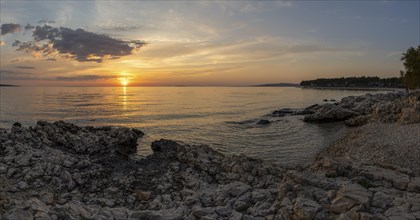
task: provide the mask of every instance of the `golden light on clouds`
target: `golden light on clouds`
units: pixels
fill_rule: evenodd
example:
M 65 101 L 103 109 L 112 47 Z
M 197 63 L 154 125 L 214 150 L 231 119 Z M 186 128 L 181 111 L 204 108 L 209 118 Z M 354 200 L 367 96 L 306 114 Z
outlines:
M 216 1 L 182 4 L 163 1 L 156 1 L 139 4 L 129 1 L 118 2 L 100 1 L 60 1 L 48 2 L 48 8 L 39 3 L 0 0 L 1 8 L 1 25 L 6 24 L 0 40 L 0 79 L 2 84 L 10 84 L 38 86 L 76 85 L 85 86 L 111 86 L 202 85 L 241 86 L 270 83 L 298 83 L 302 80 L 321 78 L 367 75 L 385 77 L 397 76 L 401 67 L 400 56 L 404 50 L 418 41 L 418 31 L 414 27 L 418 26 L 418 3 L 414 1 L 392 1 L 386 4 L 358 2 L 350 7 L 346 4 L 317 3 L 313 5 L 308 1 L 279 1 L 233 1 Z M 46 17 L 51 23 L 34 23 Z M 331 11 L 343 11 L 343 15 L 336 14 Z M 66 16 L 60 16 L 65 7 Z M 386 10 L 394 13 L 380 14 Z M 359 18 L 355 19 L 351 14 L 357 14 Z M 30 68 L 24 69 L 15 66 L 25 66 Z M 362 19 L 366 25 L 360 25 Z M 320 10 L 313 10 L 315 5 Z

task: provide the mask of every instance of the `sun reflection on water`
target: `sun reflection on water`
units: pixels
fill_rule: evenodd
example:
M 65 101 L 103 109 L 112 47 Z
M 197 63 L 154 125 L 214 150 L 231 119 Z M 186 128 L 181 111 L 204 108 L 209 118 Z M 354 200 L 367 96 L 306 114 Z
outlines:
M 126 86 L 121 87 L 123 88 L 123 99 L 122 106 L 124 111 L 127 110 L 127 90 Z

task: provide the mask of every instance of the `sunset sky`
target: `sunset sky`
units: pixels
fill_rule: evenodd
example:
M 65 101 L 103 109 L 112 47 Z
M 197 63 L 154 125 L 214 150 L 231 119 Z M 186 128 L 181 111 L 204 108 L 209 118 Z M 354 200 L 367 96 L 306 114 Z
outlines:
M 302 80 L 324 77 L 359 76 L 364 75 L 386 77 L 397 76 L 402 68 L 400 56 L 408 47 L 420 45 L 420 1 L 204 1 L 15 1 L 1 0 L 0 4 L 1 24 L 1 46 L 0 83 L 37 86 L 116 86 L 125 82 L 129 85 L 248 85 L 279 82 L 298 83 Z

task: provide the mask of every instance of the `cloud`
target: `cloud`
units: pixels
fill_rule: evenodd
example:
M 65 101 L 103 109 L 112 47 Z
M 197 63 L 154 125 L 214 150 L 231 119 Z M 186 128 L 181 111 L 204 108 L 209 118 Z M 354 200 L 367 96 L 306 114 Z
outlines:
M 17 48 L 18 46 L 17 51 L 23 51 L 29 53 L 35 57 L 39 58 L 43 56 L 48 56 L 54 53 L 55 53 L 55 51 L 52 44 L 46 43 L 48 44 L 39 44 L 39 43 L 35 41 L 23 42 L 17 40 L 11 45 Z
M 15 68 L 22 69 L 35 69 L 35 67 L 31 66 L 15 66 Z
M 292 2 L 293 1 L 275 1 L 276 8 L 277 7 L 292 7 L 294 6 Z
M 118 31 L 123 32 L 135 30 L 141 29 L 144 27 L 140 25 L 113 25 L 111 26 L 100 26 L 101 29 L 107 31 Z
M 111 75 L 75 75 L 77 76 L 63 77 L 57 77 L 54 79 L 61 81 L 91 81 L 100 80 L 113 79 L 118 77 L 119 76 Z
M 12 70 L 0 70 L 0 75 L 2 76 L 9 75 L 7 76 L 16 75 L 34 75 L 31 73 L 18 71 Z
M 31 30 L 35 29 L 35 26 L 28 23 L 28 24 L 24 26 L 24 29 L 27 30 Z
M 6 24 L 2 24 L 0 28 L 1 30 L 1 35 L 4 35 L 10 33 L 15 33 L 20 31 L 21 30 L 21 26 L 20 24 L 8 23 Z
M 47 56 L 54 54 L 60 54 L 65 57 L 73 59 L 82 62 L 102 62 L 105 60 L 116 59 L 133 54 L 136 51 L 146 44 L 145 42 L 137 40 L 124 40 L 116 39 L 104 34 L 98 34 L 80 29 L 73 30 L 69 28 L 63 27 L 58 28 L 46 25 L 42 26 L 37 26 L 33 32 L 34 41 L 24 42 L 15 41 L 14 45 L 18 51 L 24 51 L 30 53 L 36 57 Z
M 12 70 L 0 70 L 0 78 L 4 80 L 33 80 L 40 79 L 37 77 L 32 73 L 18 71 Z
M 40 24 L 53 24 L 56 22 L 53 20 L 43 19 L 37 22 Z

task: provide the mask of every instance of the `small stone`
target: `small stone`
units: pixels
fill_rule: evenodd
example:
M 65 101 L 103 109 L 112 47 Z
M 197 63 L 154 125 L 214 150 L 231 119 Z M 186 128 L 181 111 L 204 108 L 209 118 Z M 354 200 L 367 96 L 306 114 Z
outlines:
M 232 212 L 232 209 L 230 207 L 226 206 L 219 206 L 215 208 L 215 212 L 220 216 L 225 217 L 230 216 Z
M 140 191 L 136 191 L 137 196 L 140 201 L 147 201 L 149 200 L 151 196 L 151 192 L 147 191 L 142 191 L 138 190 Z
M 199 218 L 207 215 L 212 214 L 214 213 L 214 209 L 209 207 L 205 208 L 196 206 L 194 206 L 192 210 L 192 213 L 194 216 Z
M 318 203 L 312 200 L 305 198 L 298 198 L 294 206 L 294 211 L 299 218 L 300 219 L 313 219 L 322 208 Z
M 9 211 L 4 215 L 5 217 L 5 219 L 12 220 L 32 220 L 33 218 L 32 212 L 31 212 L 28 210 L 21 209 L 15 208 Z
M 408 185 L 407 189 L 408 191 L 420 193 L 420 177 L 412 177 L 410 183 Z
M 21 181 L 16 184 L 17 188 L 22 189 L 27 189 L 29 187 L 27 183 L 23 181 Z
M 50 205 L 51 204 L 54 202 L 54 198 L 52 193 L 48 192 L 42 192 L 40 195 L 40 200 L 45 203 Z

